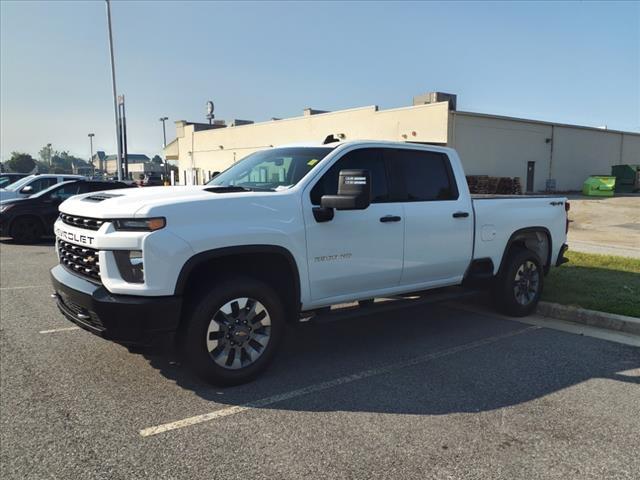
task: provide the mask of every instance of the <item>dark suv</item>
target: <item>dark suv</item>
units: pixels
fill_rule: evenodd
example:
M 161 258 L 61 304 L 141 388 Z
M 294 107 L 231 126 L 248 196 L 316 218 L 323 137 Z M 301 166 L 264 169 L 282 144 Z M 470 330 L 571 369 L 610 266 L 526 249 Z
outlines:
M 58 207 L 66 199 L 78 194 L 125 188 L 130 187 L 122 182 L 90 181 L 80 180 L 60 183 L 27 198 L 15 199 L 0 202 L 0 235 L 12 237 L 17 243 L 33 243 L 37 241 L 43 236 L 53 234 L 53 226 L 58 216 Z

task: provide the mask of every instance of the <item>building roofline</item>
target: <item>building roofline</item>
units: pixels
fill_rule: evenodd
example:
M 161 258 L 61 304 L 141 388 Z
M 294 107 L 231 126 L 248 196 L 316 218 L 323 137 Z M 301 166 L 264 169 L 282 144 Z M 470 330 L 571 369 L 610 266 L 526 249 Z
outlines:
M 636 132 L 601 128 L 581 125 L 561 123 L 549 121 L 529 119 L 499 115 L 481 113 L 477 112 L 461 111 L 457 110 L 455 111 L 451 111 L 452 114 L 457 115 L 486 118 L 490 118 L 527 123 L 560 127 L 574 128 L 609 133 L 640 136 L 640 132 Z

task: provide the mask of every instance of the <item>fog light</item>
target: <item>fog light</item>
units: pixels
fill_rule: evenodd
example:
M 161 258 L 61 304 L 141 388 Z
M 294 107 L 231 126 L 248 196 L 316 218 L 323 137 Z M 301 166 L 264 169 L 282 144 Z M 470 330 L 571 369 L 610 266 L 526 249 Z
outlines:
M 144 273 L 142 252 L 138 250 L 132 250 L 130 251 L 113 251 L 114 255 L 120 274 L 124 280 L 130 283 L 144 283 Z

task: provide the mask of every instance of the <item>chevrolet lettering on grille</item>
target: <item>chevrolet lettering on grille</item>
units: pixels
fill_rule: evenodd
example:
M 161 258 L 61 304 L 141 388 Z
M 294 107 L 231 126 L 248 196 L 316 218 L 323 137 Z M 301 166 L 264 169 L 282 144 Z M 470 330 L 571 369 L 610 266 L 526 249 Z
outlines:
M 65 231 L 60 228 L 56 228 L 55 233 L 57 237 L 64 239 L 71 242 L 87 245 L 93 245 L 96 238 L 88 235 Z

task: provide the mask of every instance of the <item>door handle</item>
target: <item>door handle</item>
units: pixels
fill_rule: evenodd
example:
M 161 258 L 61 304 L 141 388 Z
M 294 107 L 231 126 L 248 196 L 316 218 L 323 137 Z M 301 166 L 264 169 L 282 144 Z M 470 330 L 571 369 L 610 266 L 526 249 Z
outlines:
M 453 218 L 465 218 L 469 216 L 469 214 L 470 213 L 466 212 L 459 211 L 452 214 Z
M 380 218 L 380 222 L 384 223 L 393 222 L 397 222 L 401 221 L 401 217 L 399 216 L 388 215 Z

